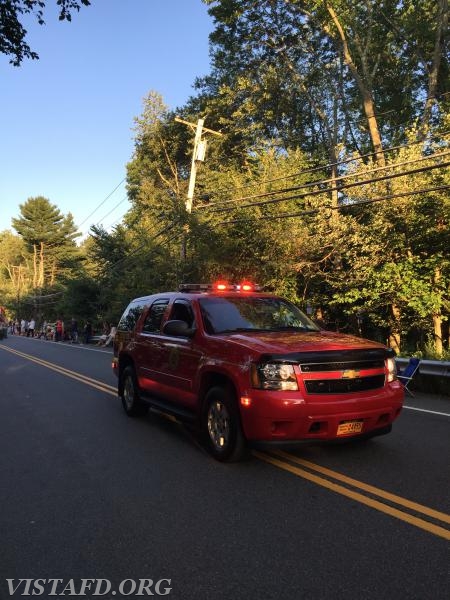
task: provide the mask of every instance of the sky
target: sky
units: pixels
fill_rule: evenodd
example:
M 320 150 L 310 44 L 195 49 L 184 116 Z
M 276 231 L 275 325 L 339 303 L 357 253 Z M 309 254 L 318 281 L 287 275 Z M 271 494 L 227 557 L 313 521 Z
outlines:
M 20 216 L 20 207 L 29 197 L 44 196 L 64 214 L 72 213 L 76 225 L 85 238 L 92 224 L 101 224 L 108 230 L 121 219 L 129 207 L 125 189 L 126 165 L 132 158 L 134 145 L 134 119 L 143 112 L 143 99 L 152 90 L 159 92 L 170 110 L 182 106 L 194 92 L 193 85 L 195 78 L 209 73 L 208 35 L 212 30 L 212 21 L 202 0 L 91 0 L 91 5 L 73 14 L 71 23 L 57 21 L 56 0 L 47 0 L 44 15 L 45 25 L 41 26 L 32 18 L 22 19 L 30 47 L 39 54 L 39 60 L 25 59 L 20 67 L 12 67 L 7 56 L 0 55 L 0 231 L 12 229 L 11 218 Z

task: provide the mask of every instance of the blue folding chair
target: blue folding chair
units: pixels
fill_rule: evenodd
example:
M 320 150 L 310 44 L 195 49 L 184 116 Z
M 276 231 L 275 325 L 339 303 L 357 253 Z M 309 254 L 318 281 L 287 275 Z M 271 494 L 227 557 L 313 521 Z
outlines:
M 409 359 L 407 366 L 401 371 L 397 375 L 398 378 L 403 385 L 406 392 L 407 392 L 414 397 L 413 392 L 408 388 L 416 372 L 419 370 L 420 360 L 419 358 L 414 357 Z

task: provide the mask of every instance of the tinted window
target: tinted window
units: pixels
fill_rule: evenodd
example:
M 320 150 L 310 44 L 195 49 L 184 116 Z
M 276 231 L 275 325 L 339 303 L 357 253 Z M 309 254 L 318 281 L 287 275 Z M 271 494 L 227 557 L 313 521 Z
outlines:
M 141 302 L 133 302 L 129 305 L 119 321 L 118 328 L 120 330 L 132 331 L 134 328 L 138 320 L 146 305 L 142 300 Z
M 160 332 L 161 323 L 166 307 L 168 303 L 168 299 L 162 299 L 160 300 L 156 300 L 152 305 L 146 317 L 143 325 L 142 332 L 147 333 L 153 333 Z
M 318 331 L 317 326 L 293 304 L 280 298 L 234 296 L 236 297 L 207 297 L 199 300 L 203 320 L 206 331 L 211 334 L 238 331 L 270 331 L 297 330 Z

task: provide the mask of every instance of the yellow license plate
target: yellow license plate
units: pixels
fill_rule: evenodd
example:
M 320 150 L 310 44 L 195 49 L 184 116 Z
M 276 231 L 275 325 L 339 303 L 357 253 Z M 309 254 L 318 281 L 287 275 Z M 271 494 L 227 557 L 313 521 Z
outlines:
M 350 421 L 344 422 L 339 424 L 337 431 L 337 436 L 352 434 L 361 433 L 363 428 L 363 421 L 358 421 Z

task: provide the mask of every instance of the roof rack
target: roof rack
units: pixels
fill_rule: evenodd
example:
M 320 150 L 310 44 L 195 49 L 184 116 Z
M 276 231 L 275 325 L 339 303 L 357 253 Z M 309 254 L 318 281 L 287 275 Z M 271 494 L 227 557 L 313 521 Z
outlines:
M 213 290 L 213 286 L 212 284 L 190 283 L 184 283 L 179 285 L 179 291 L 182 292 L 202 292 L 211 291 Z

